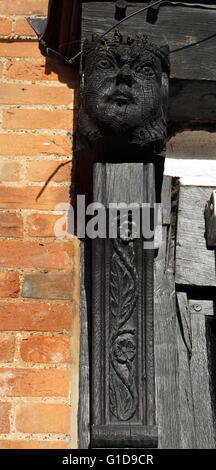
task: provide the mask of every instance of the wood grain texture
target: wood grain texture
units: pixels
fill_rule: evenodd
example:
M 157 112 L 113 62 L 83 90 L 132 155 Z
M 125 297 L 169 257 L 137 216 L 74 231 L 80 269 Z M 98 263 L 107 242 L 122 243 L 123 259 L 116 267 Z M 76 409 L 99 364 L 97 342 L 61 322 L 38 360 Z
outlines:
M 90 336 L 89 338 L 90 307 L 89 303 L 91 298 L 90 293 L 90 249 L 88 240 L 86 240 L 81 242 L 81 293 L 80 300 L 81 322 L 80 349 L 80 367 L 79 390 L 78 428 L 78 449 L 88 449 L 90 442 L 90 377 L 89 373 L 90 365 Z
M 143 163 L 137 163 L 135 164 L 131 163 L 122 163 L 114 165 L 106 164 L 106 204 L 116 202 L 124 202 L 128 204 L 134 202 L 140 204 L 144 201 L 143 184 Z
M 171 76 L 178 79 L 203 80 L 215 80 L 216 76 L 215 33 L 216 11 L 212 9 L 192 8 L 181 6 L 164 5 L 159 11 L 158 18 L 155 24 L 146 23 L 146 11 L 130 19 L 119 27 L 122 33 L 133 34 L 144 30 L 145 34 L 149 35 L 152 39 L 160 44 L 168 43 L 171 50 Z M 102 34 L 110 27 L 116 24 L 114 17 L 115 13 L 115 6 L 113 2 L 83 2 L 83 10 L 82 37 L 90 37 L 93 31 Z M 127 10 L 127 14 L 131 13 L 140 8 L 140 4 L 130 5 Z
M 202 449 L 211 449 L 215 448 L 213 413 L 211 402 L 209 379 L 209 374 L 207 353 L 205 315 L 192 315 L 191 318 L 193 345 L 193 351 L 191 359 L 191 372 L 193 396 L 194 408 L 194 415 L 196 431 L 197 448 Z
M 179 322 L 177 322 L 177 333 L 178 355 L 178 366 L 179 386 L 178 390 L 179 396 L 179 409 L 180 431 L 180 443 L 179 447 L 185 449 L 192 449 L 197 448 L 196 439 L 196 434 L 194 412 L 193 396 L 192 387 L 190 367 L 190 362 L 192 351 L 192 338 L 190 314 L 188 307 L 188 303 L 187 294 L 184 292 L 177 292 L 177 300 L 179 316 Z
M 179 408 L 178 405 L 178 354 L 176 330 L 177 323 L 177 319 L 175 297 L 175 285 L 173 271 L 173 255 L 174 257 L 173 244 L 169 251 L 168 260 L 168 267 L 166 270 L 167 248 L 166 243 L 168 238 L 167 233 L 167 227 L 163 225 L 163 242 L 159 250 L 158 256 L 155 260 L 155 312 L 154 316 L 155 320 L 155 363 L 157 420 L 159 431 L 159 447 L 164 449 L 179 448 L 180 442 Z
M 189 357 L 191 357 L 192 351 L 192 340 L 191 321 L 190 314 L 187 296 L 186 293 L 182 292 L 178 292 L 177 295 L 177 300 L 179 312 L 179 319 L 182 335 L 183 340 L 185 344 Z
M 191 187 L 187 187 L 181 186 L 180 190 L 177 233 L 176 256 L 176 272 L 175 279 L 177 284 L 184 284 L 204 286 L 216 286 L 215 259 L 215 252 L 206 248 L 204 210 L 206 202 L 209 198 L 211 193 L 211 188 Z
M 197 300 L 190 299 L 189 302 L 189 310 L 191 315 L 196 314 L 194 315 L 199 314 L 208 316 L 212 316 L 214 315 L 215 307 L 215 302 L 212 300 L 205 300 L 195 299 Z
M 176 79 L 170 79 L 170 90 L 168 116 L 171 120 L 175 119 L 180 120 L 187 120 L 216 121 L 216 109 L 215 104 L 216 104 L 215 81 L 201 80 L 197 74 L 197 79 L 186 80 Z
M 162 190 L 161 194 L 162 212 L 162 221 L 163 225 L 169 225 L 170 223 L 171 209 L 171 178 L 168 176 L 164 176 L 163 179 Z
M 141 426 L 132 424 L 130 427 L 123 424 L 119 424 L 115 426 L 93 426 L 92 431 L 92 447 L 104 447 L 104 442 L 106 442 L 106 447 L 111 448 L 115 447 L 122 448 L 126 447 L 133 448 L 133 447 L 138 448 L 153 448 L 157 447 L 157 426 Z
M 169 140 L 167 146 L 167 157 L 183 159 L 210 160 L 210 159 L 215 160 L 216 158 L 216 152 L 215 148 L 216 144 L 216 133 L 205 130 L 192 130 L 194 131 L 185 130 L 185 131 L 178 133 Z M 194 173 L 201 176 L 204 169 L 198 165 L 202 165 L 202 162 L 194 162 Z M 192 164 L 191 167 L 192 170 Z

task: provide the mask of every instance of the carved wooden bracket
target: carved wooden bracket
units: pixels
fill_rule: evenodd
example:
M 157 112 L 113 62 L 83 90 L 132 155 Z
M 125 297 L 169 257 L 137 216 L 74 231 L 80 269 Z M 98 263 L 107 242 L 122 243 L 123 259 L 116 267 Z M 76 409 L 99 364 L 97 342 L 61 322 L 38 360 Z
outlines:
M 165 152 L 169 65 L 168 48 L 153 43 L 144 34 L 124 36 L 117 30 L 110 38 L 102 38 L 97 35 L 84 43 L 82 60 L 83 68 L 83 76 L 77 134 L 77 148 L 81 160 L 83 152 L 89 154 L 95 149 L 95 160 L 93 190 L 93 200 L 104 205 L 109 215 L 110 203 L 138 204 L 141 210 L 143 204 L 147 203 L 153 207 L 155 202 L 160 200 L 160 193 Z M 129 231 L 126 237 L 121 237 L 120 230 L 122 222 L 121 214 L 116 238 L 94 239 L 92 255 L 92 299 L 91 320 L 92 324 L 91 407 L 91 447 L 157 447 L 158 438 L 155 414 L 154 331 L 154 300 L 153 296 L 154 280 L 154 248 L 145 249 L 143 236 L 139 232 L 136 237 Z M 127 221 L 130 225 L 129 217 L 127 212 Z
M 92 380 L 91 395 L 92 405 L 91 446 L 96 447 L 157 447 L 157 428 L 155 424 L 155 389 L 154 356 L 153 280 L 154 249 L 144 250 L 143 245 L 144 241 L 143 237 L 133 238 L 130 232 L 126 238 L 96 239 L 93 244 L 92 260 L 93 264 L 93 280 L 92 289 L 93 293 L 92 312 Z M 154 165 L 141 163 L 96 163 L 94 173 L 94 200 L 102 203 L 107 207 L 112 203 L 121 200 L 128 204 L 135 201 L 141 207 L 143 202 L 150 201 L 153 206 L 154 200 Z

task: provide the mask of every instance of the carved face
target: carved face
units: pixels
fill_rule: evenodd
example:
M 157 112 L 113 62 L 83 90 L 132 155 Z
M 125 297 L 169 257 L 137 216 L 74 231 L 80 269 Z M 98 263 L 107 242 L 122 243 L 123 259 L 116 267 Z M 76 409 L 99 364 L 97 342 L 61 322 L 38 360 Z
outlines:
M 131 44 L 107 43 L 101 41 L 94 45 L 87 44 L 84 73 L 85 80 L 82 98 L 82 105 L 84 110 L 103 135 L 127 135 L 128 139 L 132 141 L 138 140 L 146 143 L 164 138 L 166 134 L 165 118 L 163 105 L 162 80 L 163 72 L 161 58 L 152 51 L 135 41 Z

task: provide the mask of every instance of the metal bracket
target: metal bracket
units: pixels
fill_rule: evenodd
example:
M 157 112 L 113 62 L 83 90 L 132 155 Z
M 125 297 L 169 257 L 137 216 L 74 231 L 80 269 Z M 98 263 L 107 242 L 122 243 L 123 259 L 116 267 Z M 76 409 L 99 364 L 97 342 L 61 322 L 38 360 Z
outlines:
M 212 195 L 211 193 L 210 199 L 207 203 L 205 209 L 206 233 L 207 246 L 211 247 L 216 247 L 216 190 L 213 190 Z
M 126 12 L 128 4 L 128 2 L 124 0 L 117 0 L 116 3 L 115 8 L 116 6 L 115 18 L 117 21 L 121 20 L 126 17 Z
M 37 35 L 39 39 L 40 40 L 43 35 L 44 32 L 46 27 L 47 22 L 47 18 L 29 18 L 31 17 L 27 18 L 27 21 Z

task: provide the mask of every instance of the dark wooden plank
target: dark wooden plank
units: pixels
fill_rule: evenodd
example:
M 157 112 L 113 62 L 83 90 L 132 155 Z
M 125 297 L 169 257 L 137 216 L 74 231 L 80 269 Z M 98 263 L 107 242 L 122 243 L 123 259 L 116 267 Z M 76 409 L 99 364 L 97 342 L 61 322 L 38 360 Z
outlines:
M 122 163 L 114 165 L 106 164 L 106 204 L 110 203 L 123 202 L 128 204 L 134 202 L 140 204 L 143 202 L 143 163 L 137 163 L 135 164 L 131 163 Z M 132 181 L 137 183 L 134 184 L 133 185 Z
M 205 205 L 210 196 L 212 189 L 203 187 L 187 187 L 181 186 L 179 199 L 178 222 L 176 252 L 176 274 L 175 279 L 178 284 L 186 284 L 204 286 L 216 286 L 215 259 L 215 255 L 214 250 L 210 250 L 206 248 L 204 211 Z
M 83 449 L 88 449 L 90 442 L 90 383 L 89 370 L 90 366 L 89 361 L 89 349 L 90 345 L 89 340 L 89 312 L 90 304 L 89 306 L 90 298 L 90 274 L 89 270 L 90 266 L 90 249 L 88 240 L 86 240 L 81 242 L 81 275 L 80 314 L 81 327 L 80 342 L 80 366 L 79 389 L 79 398 L 78 421 L 78 448 Z
M 92 447 L 104 447 L 104 442 L 106 442 L 106 447 L 110 447 L 113 448 L 114 446 L 120 448 L 128 447 L 143 448 L 143 443 L 145 443 L 145 447 L 149 448 L 153 448 L 157 447 L 157 426 L 139 426 L 133 423 L 130 427 L 123 424 L 117 424 L 119 425 L 107 427 L 103 425 L 99 426 L 93 426 L 92 433 Z
M 196 430 L 197 447 L 201 449 L 211 449 L 215 448 L 214 427 L 214 423 L 213 412 L 211 402 L 209 379 L 208 359 L 207 354 L 206 334 L 205 315 L 192 315 L 191 318 L 193 344 L 193 348 L 191 360 L 191 372 L 194 407 L 195 426 Z
M 189 449 L 197 448 L 195 426 L 193 400 L 190 366 L 190 360 L 192 352 L 192 338 L 190 316 L 188 305 L 187 293 L 182 292 L 178 292 L 177 297 L 179 316 L 179 322 L 177 322 L 177 333 L 178 355 L 179 393 L 179 408 L 180 430 L 180 448 Z
M 196 79 L 190 80 L 170 79 L 170 91 L 168 117 L 172 120 L 198 120 L 202 122 L 205 121 L 216 121 L 216 102 L 215 81 L 202 80 L 198 80 L 199 76 L 198 74 Z
M 102 239 L 93 240 L 92 247 L 92 325 L 92 333 L 91 337 L 93 338 L 92 348 L 94 365 L 92 368 L 91 381 L 91 421 L 96 425 L 101 424 L 101 418 L 104 414 L 104 401 L 101 400 L 101 394 L 104 393 L 104 381 L 100 370 L 105 367 L 103 350 L 106 345 L 103 345 L 104 339 L 104 333 L 102 337 L 97 333 L 102 330 L 102 326 L 104 322 L 104 298 L 100 293 L 104 292 L 104 244 Z M 105 194 L 104 179 L 104 170 L 102 165 L 97 165 L 97 170 L 94 174 L 93 191 L 93 200 L 99 202 L 104 201 Z M 103 343 L 101 340 L 103 337 Z
M 137 237 L 133 240 L 107 239 L 97 239 L 93 242 L 92 331 L 92 422 L 91 443 L 93 447 L 112 447 L 124 446 L 157 447 L 157 436 L 155 432 L 155 399 L 153 315 L 153 271 L 154 249 L 148 250 L 148 254 L 144 254 L 142 237 Z M 141 203 L 155 199 L 150 196 L 154 189 L 153 172 L 154 164 L 132 163 L 97 163 L 94 168 L 94 200 L 103 203 L 108 208 L 109 203 L 123 202 L 128 204 L 135 203 L 141 207 Z M 147 429 L 154 429 L 149 435 Z
M 216 14 L 216 9 L 190 8 L 183 6 L 174 6 L 169 4 L 160 8 L 158 18 L 155 24 L 146 23 L 146 11 L 138 15 L 123 23 L 119 29 L 124 33 L 131 34 L 142 31 L 160 44 L 166 42 L 170 45 L 171 53 L 171 75 L 173 78 L 194 80 L 216 80 L 215 32 Z M 115 12 L 115 4 L 112 2 L 83 2 L 83 19 L 82 34 L 83 38 L 91 35 L 93 31 L 102 34 L 110 27 L 117 23 L 114 18 Z M 131 13 L 136 10 L 138 5 L 131 4 L 126 12 Z
M 180 431 L 179 418 L 178 395 L 178 354 L 176 330 L 177 316 L 175 298 L 175 286 L 173 272 L 173 264 L 174 248 L 173 243 L 167 257 L 167 241 L 169 238 L 167 234 L 167 227 L 163 225 L 163 242 L 159 250 L 157 258 L 155 260 L 155 312 L 154 316 L 155 320 L 155 365 L 156 387 L 156 397 L 157 417 L 159 432 L 159 448 L 179 448 L 180 444 Z M 165 268 L 167 263 L 168 269 Z

